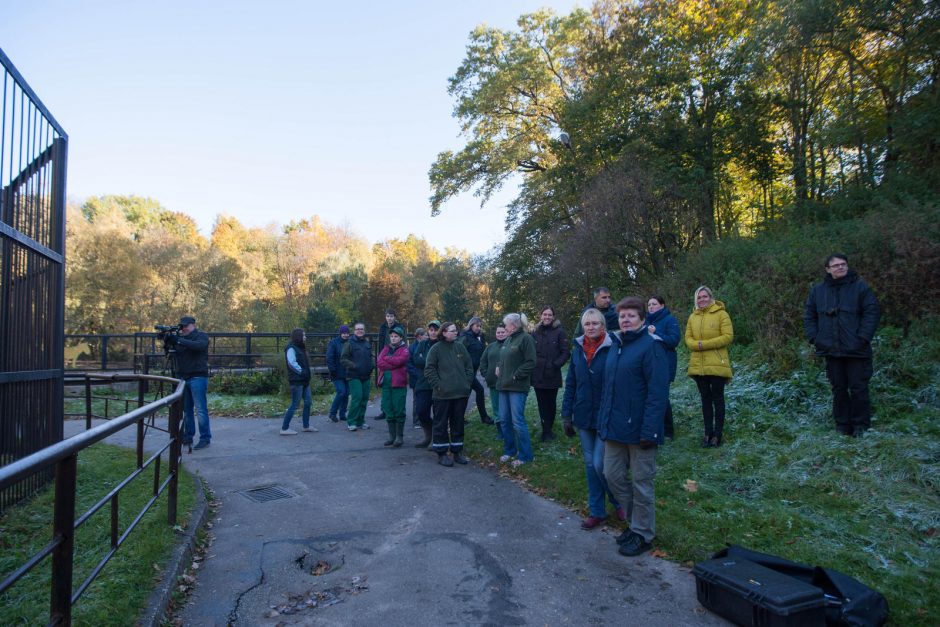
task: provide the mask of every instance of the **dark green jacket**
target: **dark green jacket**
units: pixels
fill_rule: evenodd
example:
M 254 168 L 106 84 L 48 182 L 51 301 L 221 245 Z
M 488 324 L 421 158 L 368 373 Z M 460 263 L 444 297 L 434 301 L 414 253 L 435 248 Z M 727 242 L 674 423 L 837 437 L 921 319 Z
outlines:
M 425 378 L 432 388 L 432 398 L 443 400 L 465 398 L 469 396 L 474 371 L 470 355 L 465 347 L 460 342 L 437 341 L 428 353 L 424 372 Z
M 499 356 L 504 340 L 498 340 L 488 344 L 481 357 L 479 365 L 480 372 L 483 376 L 488 387 L 495 388 L 497 383 L 497 378 L 495 370 L 499 363 Z
M 499 368 L 500 372 L 497 381 L 496 388 L 500 391 L 528 392 L 531 385 L 531 375 L 535 367 L 537 358 L 535 340 L 525 330 L 520 329 L 505 339 L 499 354 Z

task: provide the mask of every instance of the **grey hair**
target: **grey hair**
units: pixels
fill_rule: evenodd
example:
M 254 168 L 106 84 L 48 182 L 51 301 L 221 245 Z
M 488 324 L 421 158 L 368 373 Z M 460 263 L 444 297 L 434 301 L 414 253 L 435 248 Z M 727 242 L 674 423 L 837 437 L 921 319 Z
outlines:
M 522 316 L 518 313 L 509 313 L 504 316 L 503 321 L 504 324 L 509 325 L 511 324 L 515 329 L 519 329 L 523 328 Z
M 602 323 L 606 322 L 604 315 L 597 309 L 592 307 L 585 310 L 582 314 L 580 319 L 582 327 L 588 318 L 594 318 Z

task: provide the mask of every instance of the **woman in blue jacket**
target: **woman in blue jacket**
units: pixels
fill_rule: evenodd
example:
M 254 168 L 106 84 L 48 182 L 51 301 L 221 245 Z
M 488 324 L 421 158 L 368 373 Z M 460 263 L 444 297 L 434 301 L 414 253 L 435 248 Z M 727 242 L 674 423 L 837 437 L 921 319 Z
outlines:
M 654 484 L 657 446 L 663 443 L 663 423 L 669 384 L 669 373 L 666 352 L 661 341 L 648 333 L 645 323 L 645 304 L 640 298 L 628 297 L 616 304 L 620 329 L 612 335 L 612 346 L 608 351 L 604 378 L 603 395 L 598 415 L 598 432 L 605 445 L 604 473 L 611 491 L 626 511 L 630 527 L 617 538 L 620 553 L 629 556 L 639 555 L 650 549 L 655 533 L 655 507 Z
M 574 339 L 571 359 L 566 378 L 562 409 L 564 432 L 570 437 L 574 437 L 576 428 L 581 442 L 588 488 L 588 501 L 589 515 L 580 523 L 583 529 L 590 530 L 602 524 L 607 517 L 605 500 L 608 499 L 623 520 L 626 515 L 609 489 L 603 475 L 604 444 L 598 436 L 597 421 L 604 381 L 604 367 L 612 340 L 606 330 L 605 316 L 597 308 L 589 308 L 583 312 L 579 323 L 585 334 Z
M 677 369 L 677 357 L 676 348 L 682 339 L 682 335 L 678 321 L 666 306 L 666 302 L 662 296 L 654 294 L 648 298 L 646 322 L 649 333 L 661 340 L 666 352 L 669 369 L 669 379 L 670 385 L 675 380 Z M 674 436 L 673 414 L 670 399 L 667 397 L 664 421 L 664 437 L 672 440 Z

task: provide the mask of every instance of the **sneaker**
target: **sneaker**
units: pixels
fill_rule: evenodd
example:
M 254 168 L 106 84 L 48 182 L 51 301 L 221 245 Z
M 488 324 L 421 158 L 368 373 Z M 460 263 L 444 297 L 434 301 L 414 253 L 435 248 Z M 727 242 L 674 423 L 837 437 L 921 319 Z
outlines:
M 284 436 L 291 435 L 296 435 L 299 433 L 295 430 L 291 429 L 287 428 L 289 429 L 281 429 L 280 431 L 280 435 Z
M 582 529 L 589 530 L 593 529 L 601 525 L 606 521 L 606 517 L 601 517 L 589 516 L 584 519 L 580 525 Z
M 439 455 L 438 463 L 443 466 L 448 467 L 453 467 L 454 462 L 448 455 L 444 454 L 445 455 Z
M 513 458 L 509 455 L 504 455 L 500 456 L 499 461 L 502 463 L 506 463 L 508 462 Z
M 464 465 L 468 464 L 467 457 L 463 456 L 462 452 L 452 452 L 453 461 L 459 464 Z
M 417 423 L 413 425 L 414 430 L 415 429 L 420 429 L 422 428 L 420 424 L 421 423 Z
M 348 425 L 347 429 L 350 431 L 357 431 L 357 427 L 354 425 Z
M 360 426 L 359 428 L 363 430 L 367 430 L 371 428 L 368 424 L 365 423 L 361 425 Z
M 620 534 L 616 539 L 617 545 L 622 545 L 633 537 L 637 535 L 629 529 L 627 529 Z
M 316 428 L 311 426 L 306 426 L 308 427 L 303 427 L 302 430 L 304 432 L 316 432 L 320 431 Z
M 200 440 L 193 448 L 194 450 L 198 450 L 206 448 L 210 446 L 210 442 L 207 440 Z
M 329 417 L 330 420 L 335 423 L 339 421 L 338 417 L 334 414 L 331 414 Z
M 624 509 L 622 506 L 618 506 L 616 510 L 616 515 L 619 521 L 625 521 L 627 517 Z
M 511 466 L 514 468 L 517 468 L 527 463 L 519 459 L 516 459 L 511 462 Z
M 618 548 L 618 552 L 622 555 L 627 556 L 637 556 L 651 549 L 651 544 L 647 542 L 639 535 L 634 533 Z

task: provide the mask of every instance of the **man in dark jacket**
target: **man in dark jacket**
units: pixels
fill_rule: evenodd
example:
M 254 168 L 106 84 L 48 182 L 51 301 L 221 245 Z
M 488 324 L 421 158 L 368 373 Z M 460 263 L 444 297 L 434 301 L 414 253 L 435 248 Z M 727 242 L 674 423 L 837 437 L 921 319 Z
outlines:
M 846 435 L 859 435 L 870 427 L 871 412 L 868 385 L 873 372 L 871 343 L 880 318 L 880 307 L 872 290 L 855 272 L 849 269 L 847 257 L 843 254 L 832 254 L 827 258 L 825 266 L 827 274 L 823 282 L 813 287 L 806 302 L 803 321 L 807 338 L 816 346 L 816 354 L 826 358 L 826 368 L 833 395 L 833 415 L 837 432 Z
M 336 392 L 329 413 L 330 420 L 334 422 L 345 421 L 349 397 L 349 391 L 346 370 L 341 361 L 342 350 L 350 337 L 350 331 L 348 326 L 344 324 L 338 328 L 338 335 L 329 342 L 326 355 L 327 366 Z
M 210 446 L 211 435 L 207 403 L 207 392 L 209 372 L 208 363 L 208 354 L 209 338 L 207 334 L 197 329 L 195 317 L 183 316 L 180 320 L 179 335 L 166 335 L 167 344 L 175 345 L 176 365 L 177 375 L 186 382 L 184 393 L 184 425 L 182 437 L 182 444 L 192 444 L 196 429 L 195 417 L 198 417 L 199 441 L 193 448 L 197 450 Z
M 458 340 L 467 350 L 471 357 L 474 373 L 471 383 L 471 388 L 475 396 L 477 408 L 482 424 L 493 425 L 493 419 L 488 415 L 485 403 L 485 393 L 482 385 L 477 377 L 481 358 L 486 346 L 486 340 L 482 333 L 482 319 L 475 316 L 468 321 L 467 327 L 462 332 Z M 469 406 L 469 396 L 467 400 Z
M 595 289 L 593 293 L 594 302 L 589 304 L 582 310 L 582 314 L 589 309 L 593 308 L 598 310 L 604 315 L 607 331 L 615 331 L 619 330 L 619 324 L 618 315 L 615 307 L 611 304 L 612 298 L 610 290 L 606 287 L 601 286 Z M 578 337 L 584 334 L 579 317 L 579 321 L 573 337 Z
M 364 423 L 364 417 L 369 398 L 371 378 L 373 370 L 373 357 L 370 343 L 365 334 L 365 325 L 361 321 L 354 324 L 354 334 L 342 349 L 341 362 L 346 370 L 350 396 L 350 405 L 347 416 L 347 427 L 351 432 L 360 429 L 370 429 L 369 425 Z

